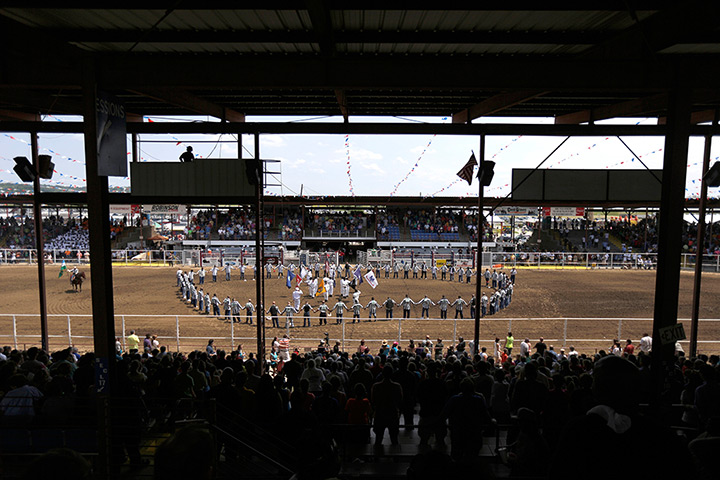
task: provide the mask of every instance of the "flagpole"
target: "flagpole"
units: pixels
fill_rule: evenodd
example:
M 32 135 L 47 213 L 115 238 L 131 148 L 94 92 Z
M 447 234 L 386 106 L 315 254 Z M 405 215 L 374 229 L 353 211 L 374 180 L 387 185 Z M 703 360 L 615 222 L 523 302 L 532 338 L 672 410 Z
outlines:
M 476 295 L 474 335 L 473 355 L 477 355 L 479 351 L 480 313 L 481 315 L 481 284 L 480 280 L 481 276 L 482 258 L 482 245 L 484 233 L 483 198 L 483 182 L 478 179 L 479 188 L 478 203 L 478 224 L 477 252 L 476 287 Z M 481 133 L 480 138 L 478 168 L 478 172 L 482 172 L 485 153 L 485 135 Z

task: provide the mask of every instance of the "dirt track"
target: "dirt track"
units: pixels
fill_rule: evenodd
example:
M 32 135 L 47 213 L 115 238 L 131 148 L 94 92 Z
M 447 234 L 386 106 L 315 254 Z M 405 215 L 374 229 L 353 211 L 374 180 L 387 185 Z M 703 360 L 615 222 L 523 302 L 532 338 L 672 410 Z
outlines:
M 481 322 L 481 344 L 490 348 L 493 336 L 503 337 L 511 327 L 516 339 L 527 336 L 534 341 L 542 335 L 559 350 L 565 336 L 579 350 L 593 351 L 609 347 L 611 339 L 618 335 L 618 321 L 605 319 L 653 317 L 655 271 L 519 270 L 513 303 L 509 308 Z M 127 330 L 134 328 L 139 334 L 152 333 L 160 336 L 163 343 L 175 350 L 176 314 L 180 320 L 181 349 L 202 347 L 206 338 L 214 338 L 221 347 L 230 348 L 231 336 L 248 350 L 254 350 L 255 328 L 236 323 L 231 334 L 231 324 L 198 313 L 178 298 L 175 280 L 175 267 L 114 267 L 113 274 L 115 295 L 116 329 L 120 337 L 123 314 Z M 49 327 L 52 348 L 67 346 L 67 316 L 71 315 L 73 343 L 82 348 L 91 348 L 92 336 L 90 280 L 81 293 L 73 293 L 67 276 L 57 278 L 58 266 L 47 266 L 46 271 L 48 314 Z M 3 266 L 0 270 L 0 290 L 4 293 L 0 309 L 0 343 L 13 344 L 11 314 L 35 314 L 16 317 L 19 344 L 38 344 L 38 339 L 26 336 L 39 334 L 37 268 L 26 266 Z M 466 320 L 454 324 L 452 309 L 446 321 L 437 320 L 383 321 L 351 325 L 351 314 L 345 313 L 346 348 L 354 352 L 359 338 L 365 338 L 372 347 L 384 339 L 390 341 L 402 338 L 401 344 L 429 335 L 434 339 L 441 337 L 448 346 L 456 336 L 473 337 L 473 322 Z M 361 286 L 361 299 L 366 305 L 372 295 L 381 302 L 389 296 L 398 301 L 407 293 L 416 301 L 426 294 L 435 301 L 443 295 L 452 300 L 461 294 L 467 301 L 475 291 L 475 284 L 427 280 L 386 279 L 381 275 L 378 288 L 373 291 L 366 283 Z M 320 327 L 314 319 L 312 327 L 290 329 L 293 344 L 305 347 L 315 346 L 326 331 L 333 341 L 343 338 L 342 327 L 335 325 L 334 315 L 325 327 Z M 720 274 L 703 274 L 700 319 L 720 318 Z M 236 274 L 228 283 L 221 274 L 217 283 L 206 283 L 206 289 L 222 298 L 230 294 L 242 303 L 255 296 L 255 282 L 251 278 L 243 283 Z M 266 282 L 266 302 L 284 306 L 291 297 L 283 279 L 274 278 Z M 689 318 L 692 300 L 692 274 L 684 271 L 681 277 L 679 318 Z M 651 328 L 651 322 L 624 320 L 620 336 L 637 341 L 643 332 Z M 720 340 L 720 322 L 701 322 L 700 341 Z M 720 344 L 701 343 L 699 349 L 705 352 L 720 352 Z M 266 334 L 269 339 L 286 331 L 268 328 Z M 599 320 L 569 320 L 565 331 L 565 321 L 550 319 L 565 318 L 591 318 Z M 415 305 L 411 317 L 420 317 L 420 307 Z M 438 307 L 432 307 L 431 316 L 439 317 Z M 295 316 L 296 327 L 302 325 L 302 316 Z M 401 309 L 395 308 L 395 316 L 402 316 Z M 168 315 L 150 319 L 149 315 Z M 691 331 L 685 323 L 687 335 Z

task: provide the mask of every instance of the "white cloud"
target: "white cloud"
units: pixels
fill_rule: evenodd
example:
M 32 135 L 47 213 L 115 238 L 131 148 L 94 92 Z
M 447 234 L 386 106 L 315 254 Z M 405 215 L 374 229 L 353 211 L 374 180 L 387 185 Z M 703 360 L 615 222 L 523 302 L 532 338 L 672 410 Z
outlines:
M 353 159 L 358 160 L 380 160 L 383 158 L 382 154 L 365 149 L 361 148 L 357 148 L 353 149 L 351 146 L 350 153 L 351 163 Z
M 287 160 L 285 161 L 285 165 L 289 168 L 298 168 L 302 165 L 306 163 L 306 159 L 297 159 L 295 160 Z
M 361 163 L 359 166 L 365 169 L 375 172 L 375 175 L 384 175 L 385 171 L 376 163 Z
M 415 153 L 413 154 L 419 155 L 426 149 L 425 154 L 431 154 L 436 152 L 437 151 L 431 148 L 427 148 L 424 146 L 417 146 L 410 149 L 410 152 Z
M 261 145 L 269 147 L 282 147 L 286 146 L 286 142 L 284 137 L 280 135 L 275 135 L 269 134 L 271 135 L 264 135 L 260 137 Z
M 369 150 L 362 148 L 353 147 L 351 146 L 349 151 L 351 164 L 355 160 L 380 160 L 383 158 L 382 154 Z M 334 153 L 343 155 L 343 156 L 347 157 L 347 150 L 343 149 L 337 149 Z
M 319 174 L 325 174 L 326 172 L 324 169 L 320 168 L 312 168 L 308 171 Z
M 401 156 L 397 156 L 396 158 L 396 162 L 402 164 L 406 164 L 410 163 L 406 160 Z

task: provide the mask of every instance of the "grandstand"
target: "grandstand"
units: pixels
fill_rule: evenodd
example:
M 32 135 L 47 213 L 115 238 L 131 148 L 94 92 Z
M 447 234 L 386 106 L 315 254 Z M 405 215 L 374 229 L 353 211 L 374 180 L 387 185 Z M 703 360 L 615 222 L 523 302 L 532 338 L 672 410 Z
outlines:
M 696 268 L 691 325 L 697 325 L 704 257 L 718 251 L 717 227 L 704 230 L 707 209 L 718 205 L 707 196 L 713 136 L 718 133 L 720 55 L 717 48 L 718 2 L 477 2 L 473 5 L 427 3 L 259 2 L 122 2 L 49 4 L 30 0 L 0 8 L 4 45 L 0 94 L 0 129 L 9 138 L 26 137 L 26 161 L 6 159 L 1 173 L 13 176 L 2 202 L 29 210 L 0 228 L 4 259 L 41 258 L 37 272 L 40 347 L 3 350 L 0 443 L 3 478 L 37 478 L 66 473 L 74 478 L 211 478 L 410 478 L 472 475 L 521 478 L 588 476 L 639 465 L 649 477 L 716 478 L 718 358 L 697 355 L 697 328 L 691 327 L 688 355 L 678 349 L 681 265 L 691 257 Z M 266 341 L 262 314 L 257 313 L 255 344 L 246 351 L 217 352 L 211 342 L 198 352 L 154 352 L 153 345 L 117 352 L 115 299 L 110 205 L 181 204 L 218 215 L 185 220 L 186 231 L 166 243 L 152 225 L 127 227 L 113 241 L 146 260 L 149 240 L 201 262 L 205 250 L 225 249 L 242 257 L 252 246 L 257 269 L 262 268 L 266 246 L 298 259 L 301 251 L 378 257 L 377 248 L 412 262 L 423 253 L 473 259 L 472 249 L 512 248 L 499 255 L 519 256 L 490 219 L 489 240 L 463 214 L 473 210 L 480 221 L 490 206 L 503 202 L 526 208 L 655 209 L 658 218 L 639 227 L 611 221 L 581 238 L 546 215 L 526 245 L 528 262 L 601 266 L 652 255 L 654 272 L 638 272 L 657 287 L 653 301 L 643 306 L 654 325 L 637 346 L 618 338 L 602 353 L 554 352 L 542 339 L 515 343 L 512 353 L 471 351 L 468 342 L 439 346 L 436 339 L 419 339 L 401 353 L 390 344 L 377 351 L 335 351 L 328 343 L 290 359 L 286 340 Z M 271 199 L 264 188 L 276 181 L 263 140 L 277 134 L 347 136 L 377 135 L 462 136 L 474 138 L 482 175 L 463 198 L 395 195 L 404 178 L 386 196 L 366 197 L 353 184 L 347 147 L 347 197 L 294 195 Z M 512 184 L 513 197 L 499 199 L 476 185 L 492 176 L 486 140 L 519 136 L 617 138 L 644 165 L 623 138 L 663 136 L 663 170 L 637 170 L 651 186 L 642 190 L 621 167 L 592 173 L 617 180 L 613 189 L 575 182 L 578 171 L 567 170 L 559 184 L 544 183 L 548 167 L 540 156 L 537 170 L 519 182 L 509 181 L 508 158 L 498 158 L 496 176 Z M 42 207 L 86 206 L 92 263 L 85 307 L 92 313 L 94 352 L 49 351 Z M 238 157 L 188 162 L 149 160 L 148 145 L 165 135 L 176 145 L 201 135 L 230 137 Z M 84 159 L 73 159 L 44 149 L 53 136 L 83 135 Z M 688 178 L 690 136 L 706 145 L 696 178 Z M 54 160 L 86 164 L 83 178 L 54 171 L 45 154 Z M 461 168 L 450 155 L 439 167 L 438 190 Z M 700 215 L 698 229 L 683 223 L 685 207 Z M 108 176 L 130 179 L 130 188 L 109 188 Z M 255 305 L 265 302 L 262 274 L 253 293 Z M 490 120 L 494 117 L 546 119 L 535 123 Z M 326 161 L 345 167 L 342 151 Z M 17 189 L 14 170 L 31 188 Z M 508 347 L 508 339 L 499 338 L 490 349 Z M 73 451 L 42 453 L 55 447 L 70 447 Z M 190 423 L 204 430 L 181 430 Z M 573 299 L 572 286 L 562 297 Z

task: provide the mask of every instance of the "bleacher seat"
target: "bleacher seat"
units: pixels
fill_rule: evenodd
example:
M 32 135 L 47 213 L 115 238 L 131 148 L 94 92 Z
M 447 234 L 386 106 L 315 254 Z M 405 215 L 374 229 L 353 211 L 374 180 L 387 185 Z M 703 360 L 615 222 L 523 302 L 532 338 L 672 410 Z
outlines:
M 400 233 L 399 226 L 393 225 L 392 226 L 388 226 L 388 237 L 390 241 L 399 241 L 400 239 Z

